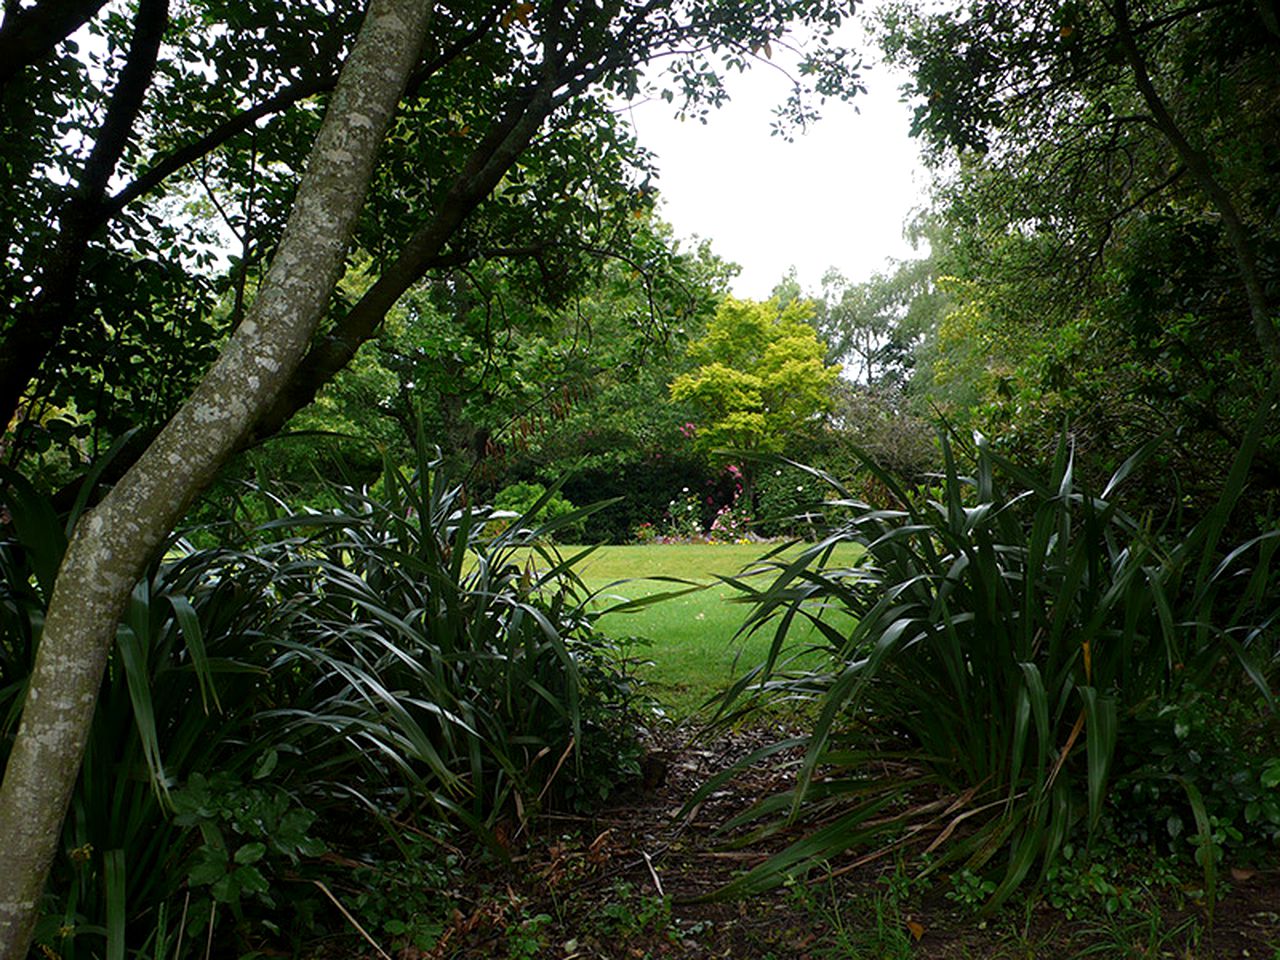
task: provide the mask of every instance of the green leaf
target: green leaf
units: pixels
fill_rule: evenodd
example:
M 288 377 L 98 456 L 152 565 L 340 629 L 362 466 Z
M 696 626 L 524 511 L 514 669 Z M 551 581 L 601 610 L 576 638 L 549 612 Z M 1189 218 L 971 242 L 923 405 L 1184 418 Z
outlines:
M 236 852 L 234 858 L 235 862 L 242 865 L 254 863 L 258 861 L 265 855 L 267 848 L 265 843 L 259 842 L 251 842 L 240 847 Z
M 118 849 L 104 852 L 104 884 L 106 892 L 107 948 L 107 960 L 125 960 L 125 936 L 128 917 L 126 908 L 127 886 L 125 851 Z
M 279 755 L 277 750 L 272 748 L 263 755 L 255 766 L 252 774 L 253 780 L 260 780 L 265 778 L 271 774 L 275 769 L 279 759 Z
M 188 872 L 189 883 L 194 886 L 207 885 L 213 883 L 226 875 L 228 868 L 228 859 L 223 851 L 203 847 L 197 854 L 198 858 L 197 862 Z
M 1280 786 L 1280 759 L 1270 761 L 1261 774 L 1261 783 L 1263 787 L 1270 789 Z
M 269 891 L 269 885 L 264 875 L 255 866 L 242 866 L 234 871 L 233 875 L 238 886 L 244 892 L 261 894 Z
M 1117 706 L 1114 698 L 1099 695 L 1093 687 L 1080 687 L 1079 691 L 1083 699 L 1086 718 L 1086 742 L 1088 777 L 1087 785 L 1091 828 L 1095 827 L 1101 816 L 1109 772 L 1117 738 Z
M 224 873 L 210 885 L 210 893 L 217 902 L 224 903 L 234 903 L 239 901 L 240 895 L 240 886 L 235 876 L 230 873 Z

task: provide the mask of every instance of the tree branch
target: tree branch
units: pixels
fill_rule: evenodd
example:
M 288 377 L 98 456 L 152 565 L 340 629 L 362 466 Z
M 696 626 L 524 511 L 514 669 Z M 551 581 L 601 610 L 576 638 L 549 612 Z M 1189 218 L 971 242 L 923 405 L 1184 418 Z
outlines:
M 302 80 L 289 86 L 257 105 L 223 121 L 202 137 L 165 155 L 102 205 L 99 214 L 103 222 L 116 216 L 127 204 L 153 190 L 174 173 L 211 152 L 236 135 L 248 129 L 260 119 L 282 111 L 310 97 L 333 90 L 337 80 L 337 73 Z
M 1230 194 L 1215 175 L 1208 156 L 1190 143 L 1156 89 L 1131 28 L 1128 13 L 1128 0 L 1116 0 L 1112 12 L 1118 35 L 1139 91 L 1152 114 L 1154 123 L 1172 147 L 1222 218 L 1225 231 L 1236 257 L 1237 267 L 1243 282 L 1256 337 L 1265 356 L 1280 369 L 1280 337 L 1275 326 L 1259 271 L 1253 238 Z
M 90 238 L 100 223 L 98 213 L 109 181 L 129 141 L 156 66 L 158 52 L 168 20 L 168 0 L 141 0 L 138 6 L 130 48 L 92 150 L 84 165 L 78 186 L 65 203 L 59 217 L 59 234 L 37 282 L 32 301 L 9 329 L 0 358 L 0 428 L 12 420 L 24 391 L 67 325 L 75 307 L 81 267 Z
M 62 42 L 96 14 L 107 0 L 44 0 L 33 7 L 7 7 L 4 24 L 0 28 L 0 88 L 26 67 L 42 61 Z
M 259 120 L 285 110 L 307 99 L 333 90 L 338 78 L 336 71 L 296 82 L 251 108 L 225 119 L 202 137 L 161 157 L 146 170 L 112 197 L 103 207 L 101 213 L 104 221 L 117 215 L 126 205 L 153 190 L 173 174 L 216 149 L 236 135 L 247 130 Z M 458 58 L 490 31 L 498 19 L 501 7 L 495 7 L 476 27 L 445 48 L 411 76 L 405 95 L 406 99 L 416 97 L 422 86 L 430 77 Z
M 395 259 L 344 317 L 338 320 L 330 334 L 313 345 L 300 365 L 299 373 L 255 426 L 255 438 L 278 432 L 295 413 L 312 402 L 320 388 L 349 363 L 361 345 L 375 335 L 385 317 L 396 301 L 434 265 L 450 238 L 466 218 L 494 189 L 531 141 L 552 108 L 555 80 L 545 83 L 517 100 L 486 134 L 450 187 L 435 216 L 414 234 Z

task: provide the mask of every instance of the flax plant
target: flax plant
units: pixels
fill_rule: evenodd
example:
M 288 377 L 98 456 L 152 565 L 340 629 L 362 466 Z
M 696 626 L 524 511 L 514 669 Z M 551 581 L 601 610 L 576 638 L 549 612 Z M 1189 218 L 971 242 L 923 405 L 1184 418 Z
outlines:
M 771 561 L 772 583 L 760 589 L 748 577 L 733 580 L 754 607 L 744 629 L 775 632 L 767 661 L 726 692 L 721 713 L 736 717 L 748 695 L 812 698 L 814 719 L 808 734 L 760 752 L 803 746 L 793 789 L 761 802 L 729 826 L 763 823 L 748 839 L 783 829 L 799 830 L 802 838 L 726 887 L 723 894 L 753 893 L 859 846 L 863 860 L 902 846 L 930 852 L 931 870 L 948 863 L 995 872 L 999 881 L 989 905 L 1002 903 L 1038 865 L 1046 870 L 1067 836 L 1079 827 L 1093 833 L 1103 812 L 1117 746 L 1134 714 L 1153 703 L 1168 702 L 1188 686 L 1226 684 L 1246 676 L 1274 709 L 1264 672 L 1273 659 L 1276 600 L 1267 580 L 1277 543 L 1273 532 L 1224 551 L 1219 540 L 1243 482 L 1249 448 L 1242 452 L 1217 506 L 1181 538 L 1165 534 L 1124 511 L 1117 496 L 1124 478 L 1152 452 L 1150 444 L 1122 466 L 1098 496 L 1077 484 L 1071 447 L 1064 435 L 1045 477 L 1006 461 L 980 439 L 964 454 L 972 469 L 962 470 L 955 439 L 942 436 L 944 471 L 928 492 L 911 491 L 868 461 L 866 465 L 894 496 L 892 509 L 858 503 L 827 476 L 841 497 L 828 506 L 843 516 L 828 535 L 788 562 Z M 809 620 L 822 635 L 829 666 L 798 675 L 777 669 L 788 631 L 797 619 Z M 860 561 L 848 567 L 831 563 L 834 547 L 850 541 L 866 547 Z M 1194 783 L 1183 784 L 1203 836 L 1209 836 L 1207 816 Z M 832 608 L 856 618 L 852 630 L 831 625 Z M 1212 856 L 1203 858 L 1212 891 Z
M 279 599 L 271 628 L 279 654 L 271 669 L 289 688 L 269 716 L 317 758 L 312 775 L 370 807 L 428 805 L 484 834 L 498 817 L 534 809 L 558 765 L 572 773 L 583 737 L 581 660 L 601 655 L 587 612 L 588 593 L 571 569 L 589 550 L 564 559 L 549 544 L 555 531 L 581 520 L 588 508 L 537 525 L 528 521 L 555 491 L 554 487 L 530 509 L 494 537 L 486 533 L 491 510 L 470 505 L 461 487 L 448 484 L 430 464 L 412 474 L 388 466 L 377 494 L 350 488 L 335 489 L 339 507 L 325 513 L 291 513 L 265 525 L 290 535 L 271 546 Z
M 506 856 L 493 825 L 503 818 L 519 825 L 571 788 L 598 740 L 634 719 L 605 642 L 593 629 L 589 595 L 571 569 L 588 551 L 564 558 L 548 545 L 556 531 L 580 521 L 588 509 L 537 525 L 526 516 L 503 516 L 503 533 L 489 535 L 491 508 L 469 503 L 461 487 L 447 482 L 438 465 L 422 457 L 410 470 L 389 464 L 374 490 L 333 485 L 327 510 L 296 508 L 266 489 L 248 496 L 269 518 L 238 529 L 236 544 L 198 548 L 175 536 L 136 587 L 117 634 L 37 937 L 61 941 L 63 955 L 87 954 L 118 958 L 182 905 L 192 854 L 210 836 L 176 823 L 170 797 L 194 775 L 220 774 L 285 791 L 334 830 L 338 825 L 390 816 L 466 828 Z M 0 533 L 0 765 L 7 758 L 52 586 L 70 529 L 87 501 L 93 478 L 69 517 L 62 517 L 21 475 L 0 473 L 8 522 Z M 592 776 L 605 777 L 613 767 L 601 761 Z

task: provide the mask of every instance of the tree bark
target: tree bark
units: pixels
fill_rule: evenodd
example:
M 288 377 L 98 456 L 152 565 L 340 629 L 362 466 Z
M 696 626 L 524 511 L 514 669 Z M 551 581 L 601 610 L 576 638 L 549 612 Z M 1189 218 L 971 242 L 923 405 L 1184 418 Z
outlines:
M 54 589 L 16 741 L 0 789 L 0 847 L 6 854 L 0 875 L 0 960 L 25 960 L 36 912 L 81 760 L 107 655 L 130 592 L 147 563 L 196 494 L 207 484 L 293 372 L 310 341 L 343 268 L 346 250 L 371 177 L 374 159 L 406 81 L 418 59 L 432 7 L 421 0 L 373 0 L 315 144 L 280 247 L 250 312 L 200 386 L 128 474 L 77 526 Z

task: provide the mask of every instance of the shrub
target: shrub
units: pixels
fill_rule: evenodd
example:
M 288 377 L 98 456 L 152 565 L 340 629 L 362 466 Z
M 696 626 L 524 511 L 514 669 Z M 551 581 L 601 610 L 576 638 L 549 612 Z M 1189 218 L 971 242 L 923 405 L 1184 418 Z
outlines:
M 698 540 L 703 537 L 704 527 L 702 515 L 703 511 L 702 501 L 697 493 L 684 486 L 678 495 L 668 503 L 664 526 L 664 535 L 677 540 Z
M 659 536 L 657 528 L 650 522 L 645 521 L 638 524 L 633 533 L 632 538 L 635 543 L 643 545 L 655 542 Z
M 676 452 L 656 453 L 637 462 L 622 462 L 608 469 L 592 468 L 573 473 L 565 481 L 562 494 L 575 503 L 611 501 L 585 519 L 583 538 L 588 543 L 606 542 L 627 543 L 637 526 L 644 522 L 658 523 L 666 512 L 673 492 L 684 486 L 701 491 L 709 478 L 702 464 Z
M 1247 677 L 1257 698 L 1271 700 L 1264 669 L 1273 665 L 1276 598 L 1267 578 L 1277 541 L 1274 533 L 1243 544 L 1222 558 L 1216 544 L 1245 471 L 1233 470 L 1218 508 L 1180 538 L 1166 538 L 1122 510 L 1113 492 L 1142 453 L 1129 460 L 1099 497 L 1078 489 L 1066 439 L 1044 479 L 1001 458 L 980 441 L 972 453 L 973 472 L 962 473 L 946 437 L 939 499 L 920 502 L 891 476 L 869 465 L 906 509 L 877 511 L 846 497 L 832 506 L 845 514 L 827 536 L 792 561 L 775 561 L 776 580 L 762 591 L 738 582 L 756 604 L 746 629 L 776 628 L 769 659 L 727 691 L 726 708 L 751 688 L 786 696 L 816 696 L 816 716 L 793 792 L 764 801 L 741 819 L 749 822 L 782 809 L 815 825 L 806 837 L 725 888 L 734 894 L 761 888 L 859 843 L 899 835 L 898 843 L 939 844 L 934 866 L 960 861 L 976 874 L 999 861 L 991 903 L 1000 903 L 1040 862 L 1042 874 L 1080 822 L 1093 832 L 1103 815 L 1120 743 L 1128 741 L 1143 705 L 1174 702 L 1188 688 L 1227 690 Z M 799 617 L 815 623 L 830 655 L 830 667 L 798 677 L 772 675 L 788 628 Z M 1178 780 L 1199 833 L 1208 838 L 1211 826 L 1200 788 L 1181 773 Z M 854 569 L 829 563 L 833 547 L 848 540 L 862 543 L 867 551 Z M 836 606 L 857 620 L 848 634 L 829 625 L 823 613 Z M 922 788 L 937 800 L 896 807 Z M 1211 857 L 1205 874 L 1212 894 Z
M 490 533 L 499 533 L 507 529 L 513 521 L 518 520 L 524 523 L 554 521 L 577 513 L 577 508 L 557 490 L 548 493 L 547 488 L 537 482 L 518 482 L 505 487 L 494 497 L 494 510 L 499 513 L 490 521 L 488 529 Z M 562 526 L 561 539 L 576 543 L 583 534 L 584 515 L 578 514 Z
M 809 471 L 786 462 L 762 465 L 756 483 L 756 496 L 760 518 L 755 528 L 763 536 L 813 536 L 817 529 L 816 523 L 822 517 L 822 495 L 829 488 Z
M 751 520 L 742 507 L 736 504 L 719 507 L 708 533 L 708 538 L 714 543 L 736 543 L 745 541 L 752 535 Z
M 470 830 L 505 857 L 491 830 L 499 818 L 529 819 L 546 805 L 596 802 L 636 770 L 636 700 L 607 643 L 593 631 L 588 595 L 571 570 L 582 554 L 566 559 L 542 543 L 582 519 L 578 510 L 539 523 L 523 516 L 498 536 L 481 535 L 491 511 L 469 507 L 462 491 L 425 462 L 415 474 L 388 467 L 378 493 L 335 485 L 327 510 L 292 509 L 265 491 L 262 499 L 277 515 L 246 533 L 235 528 L 241 546 L 196 550 L 178 537 L 136 588 L 111 657 L 76 792 L 40 935 L 50 945 L 69 924 L 78 938 L 139 946 L 166 933 L 165 915 L 189 880 L 195 907 L 224 918 L 272 910 L 272 895 L 263 885 L 281 863 L 316 852 L 312 837 L 344 836 L 354 806 L 381 816 L 424 817 Z M 0 534 L 0 759 L 7 758 L 47 601 L 70 527 L 23 479 L 9 473 L 6 503 L 12 521 Z M 279 925 L 293 923 L 292 905 Z

